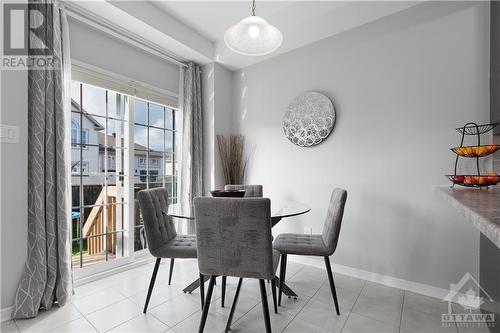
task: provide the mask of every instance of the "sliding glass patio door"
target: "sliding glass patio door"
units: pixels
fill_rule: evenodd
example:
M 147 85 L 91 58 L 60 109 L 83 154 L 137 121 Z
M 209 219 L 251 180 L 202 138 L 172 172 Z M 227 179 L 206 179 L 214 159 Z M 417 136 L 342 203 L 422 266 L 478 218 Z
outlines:
M 145 253 L 147 246 L 140 210 L 136 197 L 138 190 L 161 186 L 166 188 L 173 203 L 177 197 L 177 174 L 175 148 L 175 109 L 102 88 L 74 81 L 72 85 L 71 126 L 71 196 L 73 268 L 77 277 L 105 270 L 131 262 Z

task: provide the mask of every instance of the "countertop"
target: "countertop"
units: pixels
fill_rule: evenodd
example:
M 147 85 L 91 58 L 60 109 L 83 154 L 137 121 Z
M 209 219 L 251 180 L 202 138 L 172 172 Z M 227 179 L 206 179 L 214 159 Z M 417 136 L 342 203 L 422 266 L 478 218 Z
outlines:
M 500 249 L 500 188 L 494 186 L 488 189 L 466 188 L 460 188 L 456 185 L 453 189 L 448 186 L 440 186 L 436 189 L 445 196 L 444 197 L 468 219 L 472 222 L 475 227 L 489 239 Z

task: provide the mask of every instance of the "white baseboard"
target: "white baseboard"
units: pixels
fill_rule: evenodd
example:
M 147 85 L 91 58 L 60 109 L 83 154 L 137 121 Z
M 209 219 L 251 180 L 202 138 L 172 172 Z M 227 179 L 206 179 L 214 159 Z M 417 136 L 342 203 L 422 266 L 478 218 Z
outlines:
M 346 266 L 332 263 L 332 270 L 337 273 L 385 285 L 391 287 L 407 290 L 416 293 L 440 299 L 444 299 L 450 291 L 449 290 L 411 281 L 401 279 L 393 277 Z M 323 260 L 320 260 L 316 257 L 293 256 L 288 256 L 289 260 L 295 262 L 306 265 L 325 270 L 325 265 Z
M 4 308 L 0 310 L 1 311 L 0 316 L 0 322 L 2 323 L 6 321 L 11 320 L 11 315 L 13 310 L 13 306 L 9 306 L 11 307 Z

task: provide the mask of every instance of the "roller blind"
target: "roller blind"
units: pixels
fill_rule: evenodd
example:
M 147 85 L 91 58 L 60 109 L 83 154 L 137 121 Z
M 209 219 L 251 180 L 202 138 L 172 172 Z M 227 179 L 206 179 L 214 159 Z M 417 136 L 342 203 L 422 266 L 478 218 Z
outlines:
M 178 107 L 179 72 L 179 66 L 165 61 L 93 28 L 70 18 L 69 22 L 70 34 L 70 47 L 72 63 L 72 79 L 137 97 L 176 108 Z

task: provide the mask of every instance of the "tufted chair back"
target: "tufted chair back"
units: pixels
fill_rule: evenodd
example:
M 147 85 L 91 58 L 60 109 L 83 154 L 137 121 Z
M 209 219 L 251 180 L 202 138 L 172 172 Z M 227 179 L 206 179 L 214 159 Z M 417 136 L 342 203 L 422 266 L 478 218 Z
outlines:
M 155 188 L 153 189 L 141 190 L 138 194 L 138 199 L 142 214 L 148 247 L 153 256 L 158 257 L 156 250 L 158 249 L 176 237 L 176 231 L 171 217 L 161 212 L 161 209 L 167 209 L 168 205 L 168 191 L 164 188 Z
M 245 197 L 263 197 L 263 186 L 261 185 L 225 185 L 225 190 L 245 190 Z
M 270 200 L 266 198 L 222 198 L 196 197 L 194 201 L 198 255 L 198 262 L 200 273 L 210 275 L 216 275 L 263 279 L 270 279 L 274 278 L 273 254 L 271 236 Z
M 332 193 L 329 205 L 326 219 L 324 227 L 322 234 L 323 241 L 328 250 L 331 252 L 330 255 L 334 253 L 337 245 L 340 232 L 344 209 L 347 197 L 347 191 L 339 188 L 335 188 Z

